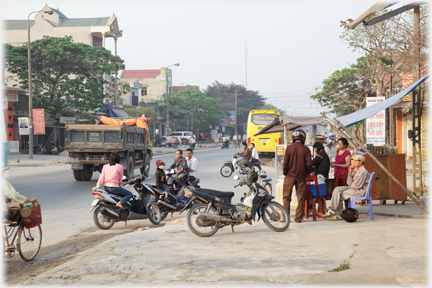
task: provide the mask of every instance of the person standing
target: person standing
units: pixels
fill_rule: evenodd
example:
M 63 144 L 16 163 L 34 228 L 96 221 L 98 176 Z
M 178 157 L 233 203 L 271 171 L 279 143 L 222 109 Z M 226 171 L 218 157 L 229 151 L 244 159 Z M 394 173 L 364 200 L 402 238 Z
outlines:
M 311 151 L 304 145 L 306 136 L 306 133 L 301 129 L 296 129 L 292 135 L 293 144 L 286 147 L 283 165 L 284 184 L 283 185 L 283 205 L 290 216 L 290 207 L 292 191 L 293 186 L 295 185 L 298 199 L 298 203 L 294 220 L 297 224 L 301 222 L 305 214 L 305 197 L 306 175 L 312 171 Z M 281 221 L 285 221 L 285 219 L 281 219 Z
M 129 199 L 134 195 L 129 191 L 122 187 L 123 175 L 123 166 L 119 164 L 120 162 L 120 157 L 118 153 L 110 153 L 109 164 L 104 165 L 100 176 L 98 181 L 96 187 L 92 188 L 93 192 L 94 191 L 104 185 L 105 191 L 124 197 L 115 205 L 121 209 Z
M 243 142 L 246 142 L 246 138 L 247 138 L 246 134 L 243 134 L 243 139 L 242 137 Z
M 350 159 L 351 159 L 350 151 L 347 150 L 348 144 L 348 142 L 346 138 L 340 138 L 337 143 L 338 148 L 334 162 L 331 162 L 331 167 L 335 168 L 334 169 L 334 178 L 336 179 L 339 174 L 342 174 L 348 172 L 348 168 L 350 167 L 351 163 Z
M 316 141 L 320 143 L 324 146 L 324 149 L 328 156 L 331 162 L 332 157 L 331 150 L 328 146 L 324 144 L 324 139 L 325 139 L 323 135 L 322 136 L 322 132 L 317 132 L 316 137 Z
M 236 148 L 240 148 L 241 138 L 240 134 L 237 134 L 237 143 L 235 147 Z

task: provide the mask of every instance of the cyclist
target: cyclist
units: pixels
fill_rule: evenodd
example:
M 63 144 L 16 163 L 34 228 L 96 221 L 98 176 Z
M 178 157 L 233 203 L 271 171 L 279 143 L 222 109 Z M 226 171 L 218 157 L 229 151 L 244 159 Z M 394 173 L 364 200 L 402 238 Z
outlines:
M 3 207 L 4 214 L 4 218 L 8 221 L 15 220 L 15 219 L 19 212 L 19 207 L 11 206 L 7 207 L 6 202 L 11 202 L 9 201 L 14 200 L 22 204 L 25 202 L 33 202 L 31 203 L 37 202 L 37 199 L 33 198 L 32 199 L 28 199 L 27 197 L 22 195 L 16 191 L 16 190 L 8 181 L 4 179 L 4 175 L 5 173 L 9 168 L 2 163 L 1 171 L 1 185 L 3 192 L 3 193 L 6 198 L 6 200 Z

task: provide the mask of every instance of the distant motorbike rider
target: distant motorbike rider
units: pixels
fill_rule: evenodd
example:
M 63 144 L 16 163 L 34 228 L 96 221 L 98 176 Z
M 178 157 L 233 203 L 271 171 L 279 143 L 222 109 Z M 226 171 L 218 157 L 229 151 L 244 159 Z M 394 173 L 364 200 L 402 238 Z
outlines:
M 196 141 L 194 136 L 192 136 L 189 142 L 190 144 L 191 149 L 195 149 Z
M 259 155 L 256 148 L 255 149 L 255 145 L 254 143 L 250 143 L 249 146 L 250 151 L 251 149 L 251 158 L 250 163 L 251 161 L 251 166 L 253 166 L 253 164 L 259 162 Z
M 157 168 L 155 174 L 155 186 L 164 190 L 165 197 L 165 201 L 169 201 L 168 194 L 169 187 L 167 183 L 166 176 L 164 171 L 165 163 L 161 160 L 157 160 L 156 163 Z
M 250 150 L 247 146 L 247 144 L 246 142 L 242 142 L 242 144 L 244 151 L 241 153 L 237 153 L 237 156 L 240 156 L 244 158 L 240 160 L 237 160 L 237 164 L 240 168 L 244 170 L 244 169 L 248 168 L 250 160 L 251 160 L 252 154 Z

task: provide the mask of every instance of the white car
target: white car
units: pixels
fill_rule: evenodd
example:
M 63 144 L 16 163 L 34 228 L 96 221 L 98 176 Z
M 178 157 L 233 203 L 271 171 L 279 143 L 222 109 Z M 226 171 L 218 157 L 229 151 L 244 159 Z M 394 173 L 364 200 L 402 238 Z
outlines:
M 174 131 L 169 134 L 169 137 L 178 137 L 183 145 L 184 145 L 188 144 L 193 135 L 191 131 Z

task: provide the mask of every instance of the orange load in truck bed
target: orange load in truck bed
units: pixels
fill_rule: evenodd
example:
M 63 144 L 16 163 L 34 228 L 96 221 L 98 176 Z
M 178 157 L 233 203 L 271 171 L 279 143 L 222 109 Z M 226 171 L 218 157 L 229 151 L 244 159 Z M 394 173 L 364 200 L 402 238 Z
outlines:
M 115 118 L 111 118 L 103 116 L 100 117 L 100 121 L 105 124 L 108 125 L 118 125 L 120 126 L 124 124 L 127 126 L 131 126 L 135 125 L 140 128 L 144 128 L 147 134 L 148 130 L 148 129 L 147 121 L 151 120 L 144 113 L 142 116 L 138 118 L 134 118 L 123 120 L 116 120 Z M 98 121 L 96 118 L 96 122 Z

